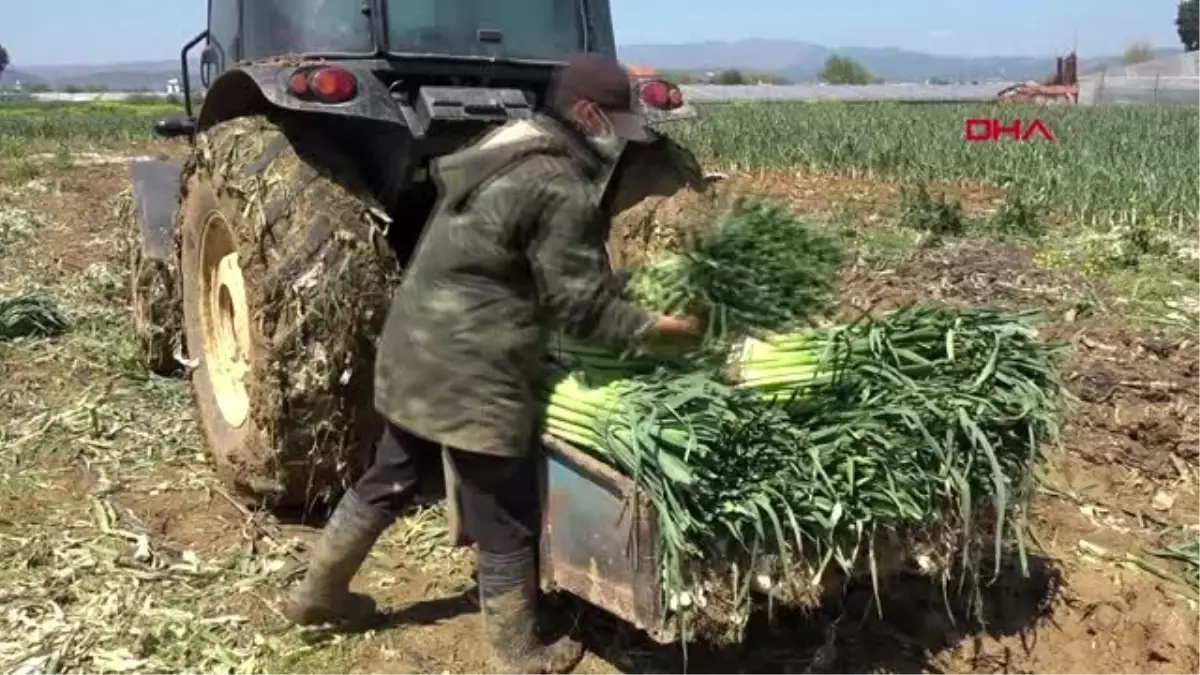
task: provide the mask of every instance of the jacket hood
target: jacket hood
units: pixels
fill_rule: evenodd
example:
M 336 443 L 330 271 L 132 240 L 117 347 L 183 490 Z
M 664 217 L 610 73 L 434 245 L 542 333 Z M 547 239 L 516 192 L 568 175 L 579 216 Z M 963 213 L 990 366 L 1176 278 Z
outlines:
M 534 154 L 549 154 L 563 156 L 579 164 L 589 177 L 597 177 L 602 173 L 605 163 L 602 157 L 588 145 L 586 141 L 554 119 L 539 115 L 532 119 L 513 122 L 504 125 L 467 148 L 435 160 L 432 164 L 431 175 L 447 203 L 459 203 L 484 183 L 513 165 Z

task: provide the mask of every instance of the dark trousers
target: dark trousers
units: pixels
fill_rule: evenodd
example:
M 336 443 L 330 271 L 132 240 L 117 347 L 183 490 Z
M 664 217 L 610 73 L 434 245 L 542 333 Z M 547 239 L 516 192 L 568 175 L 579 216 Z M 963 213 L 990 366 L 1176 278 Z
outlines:
M 509 458 L 447 448 L 459 477 L 459 517 L 463 534 L 483 552 L 499 554 L 510 554 L 536 545 L 540 529 L 540 501 L 538 492 L 537 467 L 534 457 Z M 387 421 L 368 468 L 353 489 L 362 500 L 394 517 L 398 517 L 415 503 L 422 479 L 441 472 L 442 447 Z

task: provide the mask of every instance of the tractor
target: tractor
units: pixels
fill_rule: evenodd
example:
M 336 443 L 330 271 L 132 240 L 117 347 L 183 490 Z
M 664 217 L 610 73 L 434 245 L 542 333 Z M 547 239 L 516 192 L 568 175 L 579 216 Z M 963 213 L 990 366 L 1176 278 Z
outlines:
M 187 159 L 141 161 L 132 166 L 131 289 L 136 338 L 152 371 L 188 372 L 195 410 L 212 462 L 223 482 L 242 500 L 272 509 L 328 502 L 357 477 L 381 425 L 371 402 L 375 345 L 393 290 L 438 198 L 427 171 L 431 160 L 462 148 L 498 125 L 531 117 L 543 104 L 552 73 L 575 51 L 616 55 L 609 0 L 208 0 L 207 27 L 181 50 L 183 114 L 155 121 L 156 134 L 190 142 Z M 704 190 L 708 182 L 691 153 L 658 131 L 659 125 L 696 116 L 674 85 L 640 71 L 630 77 L 631 95 L 656 140 L 625 147 L 610 176 L 595 190 L 599 206 L 617 215 L 650 196 L 668 196 L 686 188 Z M 198 103 L 190 66 L 197 49 L 203 97 Z

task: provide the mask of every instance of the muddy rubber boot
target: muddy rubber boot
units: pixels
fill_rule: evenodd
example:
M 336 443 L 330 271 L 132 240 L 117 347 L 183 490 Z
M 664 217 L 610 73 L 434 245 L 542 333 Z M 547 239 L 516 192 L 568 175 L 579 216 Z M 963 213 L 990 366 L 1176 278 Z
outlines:
M 289 594 L 284 604 L 283 613 L 292 622 L 299 625 L 339 624 L 352 625 L 366 621 L 374 615 L 376 608 L 374 600 L 368 596 L 350 592 L 349 585 L 380 535 L 392 522 L 391 517 L 361 500 L 353 490 L 347 490 L 322 532 L 320 539 L 312 552 L 305 577 Z
M 490 667 L 492 673 L 567 673 L 577 665 L 583 654 L 583 647 L 577 642 L 564 636 L 552 644 L 541 644 L 537 634 L 537 607 L 538 589 L 536 575 L 536 549 L 530 548 L 513 554 L 501 555 L 479 552 L 478 572 L 482 617 L 491 654 Z

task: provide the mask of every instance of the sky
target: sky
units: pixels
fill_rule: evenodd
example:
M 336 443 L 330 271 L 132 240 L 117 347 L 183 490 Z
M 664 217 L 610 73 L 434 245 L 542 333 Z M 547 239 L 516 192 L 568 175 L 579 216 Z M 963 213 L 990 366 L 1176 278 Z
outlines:
M 618 44 L 655 44 L 759 38 L 796 40 L 834 47 L 896 47 L 938 54 L 969 56 L 1023 55 L 1038 56 L 1061 53 L 1077 43 L 1081 57 L 1118 54 L 1130 43 L 1142 41 L 1161 47 L 1179 47 L 1174 24 L 1177 0 L 1006 0 L 998 3 L 975 0 L 859 0 L 855 2 L 817 2 L 809 0 L 611 0 Z M 0 44 L 8 49 L 13 66 L 112 63 L 176 58 L 181 45 L 204 28 L 206 0 L 0 0 Z

